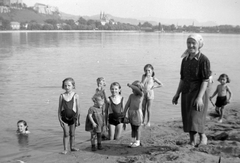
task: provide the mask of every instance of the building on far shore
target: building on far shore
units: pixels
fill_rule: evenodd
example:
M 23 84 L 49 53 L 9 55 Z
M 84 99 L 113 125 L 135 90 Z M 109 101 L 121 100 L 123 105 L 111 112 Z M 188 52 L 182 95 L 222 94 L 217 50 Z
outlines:
M 19 30 L 20 28 L 20 23 L 18 22 L 10 22 L 10 25 L 13 30 Z
M 22 0 L 0 0 L 0 4 L 1 2 L 2 4 L 7 6 L 11 6 L 11 4 L 23 4 Z
M 45 14 L 49 15 L 53 15 L 53 13 L 58 12 L 59 12 L 58 8 L 56 7 L 43 4 L 39 3 L 36 3 L 33 8 L 37 13 Z

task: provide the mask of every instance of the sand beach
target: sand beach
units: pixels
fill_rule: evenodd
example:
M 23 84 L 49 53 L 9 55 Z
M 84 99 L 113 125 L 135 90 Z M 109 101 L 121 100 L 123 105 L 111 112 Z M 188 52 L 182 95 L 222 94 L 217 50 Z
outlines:
M 14 160 L 11 162 L 40 163 L 115 163 L 149 163 L 156 162 L 163 163 L 165 162 L 178 163 L 240 163 L 240 110 L 237 104 L 227 106 L 223 123 L 217 123 L 218 118 L 213 107 L 208 111 L 206 130 L 206 134 L 208 138 L 208 145 L 204 145 L 196 147 L 193 147 L 188 144 L 188 134 L 183 132 L 181 119 L 177 119 L 170 121 L 152 124 L 151 127 L 143 127 L 142 130 L 141 147 L 131 148 L 127 146 L 130 141 L 130 132 L 125 132 L 123 136 L 119 140 L 109 141 L 110 140 L 103 141 L 104 150 L 97 150 L 96 152 L 92 152 L 90 146 L 90 140 L 82 143 L 77 143 L 77 147 L 81 149 L 76 152 L 70 152 L 65 155 L 58 153 L 29 153 L 29 156 L 21 157 Z

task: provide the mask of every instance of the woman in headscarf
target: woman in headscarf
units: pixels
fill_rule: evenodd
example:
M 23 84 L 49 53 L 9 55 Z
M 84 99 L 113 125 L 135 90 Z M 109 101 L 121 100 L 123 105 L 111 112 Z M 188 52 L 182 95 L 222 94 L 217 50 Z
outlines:
M 197 34 L 190 34 L 187 39 L 187 49 L 182 56 L 183 57 L 181 65 L 180 78 L 179 86 L 175 95 L 172 100 L 172 103 L 176 105 L 178 103 L 178 99 L 181 93 L 181 110 L 182 114 L 183 128 L 184 132 L 188 132 L 190 136 L 190 144 L 194 146 L 202 144 L 203 145 L 207 145 L 207 138 L 204 132 L 207 111 L 208 105 L 208 82 L 210 75 L 210 63 L 208 58 L 203 54 L 202 54 L 200 50 L 203 46 L 203 39 L 201 35 Z M 200 137 L 200 142 L 197 144 L 197 132 Z

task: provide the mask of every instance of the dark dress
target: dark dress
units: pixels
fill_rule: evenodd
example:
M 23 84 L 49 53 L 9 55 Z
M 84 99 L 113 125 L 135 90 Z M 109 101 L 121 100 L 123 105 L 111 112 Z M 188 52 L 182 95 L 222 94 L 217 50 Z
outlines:
M 204 133 L 205 124 L 206 120 L 206 116 L 208 107 L 208 95 L 209 89 L 208 87 L 203 96 L 203 102 L 204 106 L 202 111 L 201 112 L 196 110 L 196 106 L 194 106 L 195 99 L 196 99 L 200 90 L 201 85 L 204 80 L 209 79 L 210 73 L 210 63 L 207 57 L 200 53 L 197 56 L 191 60 L 187 57 L 183 58 L 181 68 L 181 79 L 183 82 L 182 92 L 181 99 L 181 110 L 182 114 L 183 128 L 184 132 L 188 132 L 192 131 L 200 133 Z
M 94 106 L 93 106 L 89 108 L 88 113 L 88 114 L 92 114 L 93 119 L 94 121 L 97 125 L 97 127 L 93 127 L 88 115 L 87 114 L 85 126 L 85 131 L 91 131 L 95 133 L 101 133 L 103 132 L 103 128 L 105 123 L 104 122 L 104 108 L 106 107 L 98 108 Z

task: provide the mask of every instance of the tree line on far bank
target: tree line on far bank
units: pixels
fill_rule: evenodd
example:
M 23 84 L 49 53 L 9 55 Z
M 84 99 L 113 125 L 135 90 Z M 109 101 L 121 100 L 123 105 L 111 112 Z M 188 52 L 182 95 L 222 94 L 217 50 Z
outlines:
M 216 33 L 239 33 L 240 35 L 240 26 L 224 25 L 215 26 L 209 27 L 200 27 L 191 25 L 189 26 L 183 25 L 185 26 L 177 26 L 173 24 L 171 25 L 164 25 L 160 23 L 157 25 L 152 25 L 152 24 L 148 22 L 140 23 L 137 25 L 133 25 L 128 23 L 112 22 L 106 23 L 104 26 L 100 21 L 91 19 L 87 20 L 81 17 L 76 21 L 72 19 L 48 19 L 43 22 L 45 23 L 37 23 L 39 22 L 33 20 L 29 22 L 21 22 L 20 25 L 20 30 L 135 30 L 150 31 L 173 32 L 193 32 Z M 0 17 L 0 30 L 12 30 L 11 26 L 10 21 Z

